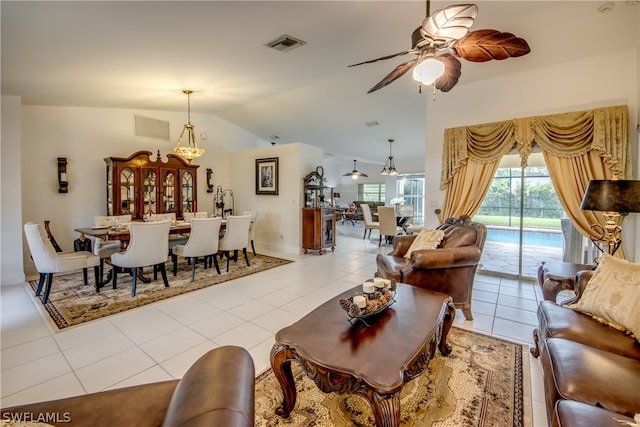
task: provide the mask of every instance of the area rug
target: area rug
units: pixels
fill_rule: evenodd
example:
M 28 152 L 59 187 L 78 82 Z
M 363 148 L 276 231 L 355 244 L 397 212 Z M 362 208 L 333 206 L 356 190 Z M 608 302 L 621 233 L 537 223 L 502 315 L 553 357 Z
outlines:
M 197 265 L 195 281 L 191 283 L 191 266 L 181 257 L 179 257 L 177 276 L 172 276 L 172 262 L 168 261 L 166 265 L 169 287 L 165 288 L 158 272 L 158 280 L 153 280 L 147 284 L 137 281 L 136 297 L 131 297 L 131 278 L 129 274 L 118 274 L 117 289 L 113 290 L 111 282 L 102 288 L 99 293 L 95 292 L 93 271 L 89 271 L 89 286 L 84 286 L 81 272 L 65 275 L 54 276 L 51 292 L 47 303 L 44 308 L 58 328 L 62 329 L 172 297 L 178 295 L 204 288 L 287 264 L 293 261 L 259 254 L 249 254 L 250 267 L 247 267 L 241 254 L 236 262 L 231 262 L 228 274 L 226 270 L 226 260 L 219 260 L 221 275 L 217 274 L 215 267 L 204 269 L 202 263 Z M 145 277 L 153 278 L 152 268 L 145 268 Z M 37 287 L 38 281 L 28 281 L 34 292 Z M 111 268 L 105 265 L 105 271 Z
M 443 357 L 437 352 L 425 373 L 406 384 L 401 393 L 401 426 L 463 426 L 522 427 L 532 425 L 532 417 L 528 347 L 453 327 L 448 338 L 453 350 L 449 356 Z M 321 392 L 313 381 L 307 377 L 296 362 L 291 362 L 297 390 L 297 404 L 287 420 L 277 416 L 274 409 L 282 403 L 282 390 L 271 369 L 260 375 L 256 381 L 255 426 L 312 426 L 316 427 L 353 426 L 362 427 L 375 425 L 372 411 L 368 401 L 357 395 L 341 395 Z

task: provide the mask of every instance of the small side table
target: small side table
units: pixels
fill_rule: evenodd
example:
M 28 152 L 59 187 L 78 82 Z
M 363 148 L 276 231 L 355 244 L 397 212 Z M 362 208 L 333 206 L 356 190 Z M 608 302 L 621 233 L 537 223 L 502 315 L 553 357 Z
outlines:
M 578 272 L 586 270 L 592 270 L 593 266 L 584 264 L 578 264 L 563 262 L 552 261 L 548 262 L 542 262 L 538 270 L 538 282 L 542 289 L 544 300 L 556 302 L 557 294 L 564 290 L 574 290 L 575 278 Z

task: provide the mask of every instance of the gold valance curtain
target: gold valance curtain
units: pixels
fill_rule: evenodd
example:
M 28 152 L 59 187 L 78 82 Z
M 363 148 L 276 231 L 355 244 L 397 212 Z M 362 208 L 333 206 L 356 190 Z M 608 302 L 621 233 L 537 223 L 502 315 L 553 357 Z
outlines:
M 440 220 L 455 216 L 475 214 L 488 190 L 500 160 L 504 155 L 516 147 L 523 167 L 527 165 L 527 159 L 535 143 L 541 147 L 553 183 L 561 203 L 577 229 L 587 236 L 590 234 L 590 224 L 604 221 L 592 211 L 581 211 L 579 207 L 588 182 L 593 179 L 610 179 L 615 175 L 624 179 L 631 179 L 631 163 L 627 105 L 544 116 L 536 116 L 486 124 L 446 129 L 444 136 L 444 145 L 440 189 L 446 191 L 445 200 Z

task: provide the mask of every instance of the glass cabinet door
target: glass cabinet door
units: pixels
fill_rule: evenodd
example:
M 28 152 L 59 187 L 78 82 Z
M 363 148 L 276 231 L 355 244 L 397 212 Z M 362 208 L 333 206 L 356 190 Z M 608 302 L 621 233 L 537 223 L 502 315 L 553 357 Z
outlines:
M 175 203 L 176 203 L 175 197 L 176 195 L 176 177 L 174 172 L 168 171 L 164 172 L 162 196 L 163 210 L 164 213 L 172 213 L 176 211 Z
M 114 194 L 112 173 L 113 173 L 112 167 L 109 163 L 106 170 L 107 174 L 106 173 L 107 190 L 107 215 L 111 216 L 114 215 Z
M 136 210 L 135 201 L 136 197 L 135 184 L 135 174 L 133 169 L 129 167 L 125 167 L 120 172 L 120 208 L 119 210 L 121 215 L 126 214 L 130 214 L 135 218 Z
M 156 196 L 157 192 L 157 175 L 155 169 L 145 169 L 143 177 L 143 215 L 150 215 L 158 213 Z
M 193 176 L 191 172 L 185 171 L 182 175 L 182 187 L 181 191 L 182 197 L 182 213 L 187 212 L 194 212 L 194 199 L 193 195 L 194 191 L 194 183 Z

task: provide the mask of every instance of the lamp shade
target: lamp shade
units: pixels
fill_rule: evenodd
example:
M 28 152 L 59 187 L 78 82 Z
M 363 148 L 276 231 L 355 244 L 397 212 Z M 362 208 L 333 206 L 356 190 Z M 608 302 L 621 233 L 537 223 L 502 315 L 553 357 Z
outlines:
M 623 213 L 640 212 L 640 181 L 636 180 L 591 180 L 589 183 L 580 207 L 583 210 L 603 211 Z

